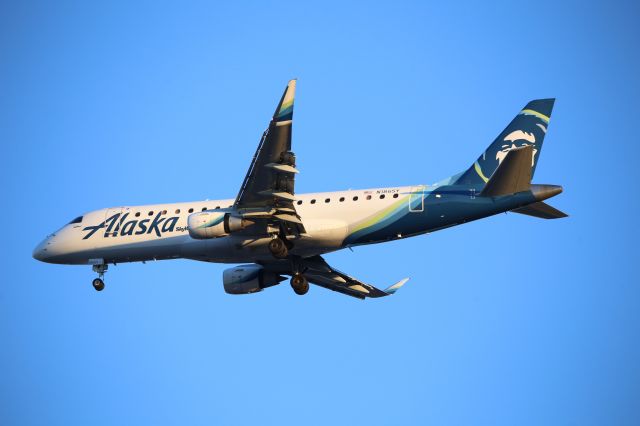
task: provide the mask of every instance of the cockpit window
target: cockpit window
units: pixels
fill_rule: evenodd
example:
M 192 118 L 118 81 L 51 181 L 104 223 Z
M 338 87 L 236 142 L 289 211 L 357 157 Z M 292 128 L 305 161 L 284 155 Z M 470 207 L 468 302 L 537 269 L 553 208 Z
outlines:
M 69 222 L 69 224 L 74 224 L 81 223 L 83 218 L 83 216 L 80 216 L 76 218 Z

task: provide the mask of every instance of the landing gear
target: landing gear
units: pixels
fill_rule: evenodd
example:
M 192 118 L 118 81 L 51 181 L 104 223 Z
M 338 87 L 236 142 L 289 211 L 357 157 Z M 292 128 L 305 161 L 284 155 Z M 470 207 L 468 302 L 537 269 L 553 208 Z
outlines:
M 95 278 L 92 283 L 93 286 L 96 291 L 102 291 L 105 287 L 105 285 L 102 279 L 98 278 Z
M 291 279 L 290 284 L 294 291 L 298 295 L 303 295 L 307 293 L 309 289 L 309 283 L 305 276 L 297 272 Z
M 287 245 L 284 240 L 279 237 L 275 237 L 269 242 L 268 246 L 269 250 L 274 257 L 278 259 L 283 259 L 287 258 L 288 254 L 288 250 Z
M 108 268 L 108 264 L 95 264 L 97 265 L 93 265 L 93 271 L 98 273 L 99 277 L 94 279 L 92 282 L 93 288 L 97 291 L 102 291 L 105 287 L 104 280 L 103 282 L 104 274 Z

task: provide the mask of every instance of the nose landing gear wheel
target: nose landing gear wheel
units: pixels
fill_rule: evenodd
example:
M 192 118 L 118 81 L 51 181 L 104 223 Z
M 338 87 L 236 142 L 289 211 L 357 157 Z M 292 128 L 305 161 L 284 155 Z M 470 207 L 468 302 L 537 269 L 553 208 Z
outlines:
M 270 241 L 268 246 L 269 250 L 274 257 L 280 259 L 285 259 L 288 255 L 288 249 L 285 242 L 280 238 L 275 238 Z
M 98 278 L 95 278 L 92 283 L 93 286 L 96 291 L 102 291 L 105 287 L 105 285 L 102 279 Z
M 98 278 L 95 278 L 92 282 L 93 287 L 97 291 L 102 291 L 105 287 L 103 279 L 104 275 L 108 268 L 108 264 L 104 263 L 100 263 L 98 264 L 94 264 L 92 268 L 94 272 L 98 273 Z
M 309 285 L 308 281 L 304 275 L 300 274 L 295 274 L 291 279 L 290 283 L 292 288 L 297 295 L 303 295 L 307 293 L 309 289 Z

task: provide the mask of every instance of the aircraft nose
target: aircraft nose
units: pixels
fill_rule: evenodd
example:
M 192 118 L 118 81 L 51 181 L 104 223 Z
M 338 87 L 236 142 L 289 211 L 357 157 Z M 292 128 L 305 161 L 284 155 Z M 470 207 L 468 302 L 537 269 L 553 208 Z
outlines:
M 51 235 L 37 245 L 33 251 L 32 255 L 34 259 L 45 262 L 52 256 L 48 251 L 48 247 L 51 243 Z

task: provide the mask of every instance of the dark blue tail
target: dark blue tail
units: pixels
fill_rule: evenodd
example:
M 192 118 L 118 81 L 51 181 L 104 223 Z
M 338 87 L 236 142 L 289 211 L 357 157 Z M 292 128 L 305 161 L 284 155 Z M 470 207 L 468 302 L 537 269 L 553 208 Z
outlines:
M 541 99 L 529 102 L 502 132 L 472 166 L 456 180 L 456 184 L 478 185 L 486 183 L 504 158 L 510 149 L 529 145 L 533 145 L 532 176 L 534 174 L 553 107 L 555 99 Z

